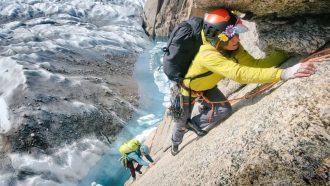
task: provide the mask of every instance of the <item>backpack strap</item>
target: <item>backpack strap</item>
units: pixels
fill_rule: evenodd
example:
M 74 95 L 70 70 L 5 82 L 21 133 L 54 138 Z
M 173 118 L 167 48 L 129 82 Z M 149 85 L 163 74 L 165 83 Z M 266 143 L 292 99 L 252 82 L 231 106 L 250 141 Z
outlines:
M 197 75 L 193 77 L 184 78 L 186 79 L 190 79 L 191 81 L 195 79 L 205 77 L 210 75 L 214 73 L 211 71 L 207 71 L 207 72 Z

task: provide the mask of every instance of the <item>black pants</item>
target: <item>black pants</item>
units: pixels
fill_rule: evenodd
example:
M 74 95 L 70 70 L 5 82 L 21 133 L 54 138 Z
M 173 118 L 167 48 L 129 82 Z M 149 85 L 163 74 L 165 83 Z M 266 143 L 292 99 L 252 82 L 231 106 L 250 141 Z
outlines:
M 130 170 L 131 174 L 133 178 L 137 178 L 136 177 L 135 171 L 140 171 L 140 170 L 142 167 L 143 166 L 139 164 L 135 167 L 137 168 L 134 168 L 134 164 L 133 161 L 127 161 L 127 166 Z

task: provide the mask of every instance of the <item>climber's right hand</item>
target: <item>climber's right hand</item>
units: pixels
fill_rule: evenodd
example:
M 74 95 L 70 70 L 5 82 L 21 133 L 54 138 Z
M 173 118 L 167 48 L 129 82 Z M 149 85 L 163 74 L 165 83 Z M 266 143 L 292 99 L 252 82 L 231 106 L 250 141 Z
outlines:
M 281 75 L 281 79 L 285 81 L 291 79 L 303 77 L 307 77 L 315 73 L 316 70 L 314 65 L 312 63 L 308 62 L 304 63 L 299 63 L 293 66 L 283 70 Z

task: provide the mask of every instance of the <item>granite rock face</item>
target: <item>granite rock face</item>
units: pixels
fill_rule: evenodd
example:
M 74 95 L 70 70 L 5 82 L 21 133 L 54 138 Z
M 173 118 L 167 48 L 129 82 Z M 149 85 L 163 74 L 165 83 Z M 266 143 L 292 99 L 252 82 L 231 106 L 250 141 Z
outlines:
M 157 0 L 153 1 L 146 1 L 144 9 L 145 23 L 146 28 L 145 29 L 149 35 L 153 37 L 156 36 L 161 36 L 165 37 L 169 35 L 170 31 L 173 30 L 174 26 L 178 23 L 189 18 L 190 14 L 190 10 L 192 6 L 192 1 L 188 0 L 189 1 L 183 0 Z
M 188 132 L 185 136 L 184 141 L 180 146 L 180 152 L 175 156 L 171 156 L 169 147 L 173 124 L 167 116 L 146 142 L 151 146 L 151 155 L 157 159 L 157 164 L 149 169 L 132 184 L 128 183 L 126 185 L 329 185 L 330 159 L 330 88 L 330 80 L 328 75 L 330 68 L 330 59 L 316 62 L 317 73 L 308 78 L 296 79 L 278 83 L 270 90 L 251 99 L 241 101 L 233 106 L 234 114 L 211 131 L 205 136 L 199 139 L 194 133 Z M 252 89 L 257 85 L 253 84 L 243 87 L 240 92 Z M 293 59 L 294 63 L 300 59 Z M 231 98 L 239 95 L 233 95 Z
M 275 84 L 269 91 L 248 100 L 242 100 L 233 105 L 233 115 L 213 129 L 205 136 L 200 138 L 190 131 L 187 132 L 181 145 L 179 154 L 172 156 L 170 152 L 171 139 L 173 124 L 169 116 L 165 116 L 163 121 L 149 137 L 146 142 L 151 148 L 151 154 L 157 161 L 156 165 L 143 171 L 143 175 L 134 182 L 127 181 L 126 185 L 269 185 L 330 185 L 330 106 L 330 81 L 329 77 L 330 63 L 329 58 L 316 62 L 317 73 L 308 78 L 295 79 Z M 328 43 L 330 36 L 329 27 L 329 1 L 262 1 L 223 1 L 219 0 L 197 1 L 190 0 L 172 2 L 164 0 L 158 2 L 157 17 L 149 28 L 154 32 L 150 34 L 156 37 L 168 36 L 174 25 L 192 16 L 202 16 L 207 10 L 224 5 L 246 13 L 244 22 L 249 28 L 249 32 L 240 35 L 242 45 L 248 52 L 256 58 L 262 58 L 266 56 L 269 49 L 280 49 L 292 53 L 301 54 L 290 59 L 284 64 L 283 68 L 295 64 L 308 54 L 312 53 Z M 257 84 L 241 85 L 228 80 L 219 82 L 218 87 L 229 99 L 241 97 L 258 86 Z M 147 18 L 149 10 L 144 10 Z M 179 7 L 183 4 L 187 5 L 183 8 Z M 146 5 L 151 2 L 147 0 Z
M 330 13 L 328 7 L 330 2 L 326 0 L 310 0 L 306 1 L 302 0 L 295 0 L 279 1 L 273 0 L 265 1 L 241 0 L 237 0 L 239 1 L 233 0 L 229 1 L 219 0 L 202 0 L 200 1 L 194 1 L 196 7 L 204 10 L 211 9 L 215 7 L 225 6 L 234 8 L 234 9 L 251 12 L 257 16 L 261 16 L 274 15 L 274 14 L 280 17 L 289 17 L 294 15 L 309 14 L 326 14 Z
M 160 0 L 154 1 L 148 0 L 145 5 L 145 20 L 146 31 L 153 37 L 167 37 L 176 24 L 185 20 L 192 16 L 203 16 L 206 11 L 219 7 L 225 6 L 235 10 L 238 10 L 247 15 L 243 18 L 257 25 L 255 30 L 258 34 L 257 40 L 260 45 L 258 45 L 259 49 L 265 52 L 270 48 L 281 49 L 293 53 L 306 54 L 314 52 L 328 42 L 330 37 L 330 22 L 329 24 L 330 10 L 326 7 L 330 7 L 330 2 L 326 0 L 312 1 L 291 0 L 291 1 L 242 1 L 244 0 L 234 1 L 213 0 L 195 1 L 191 0 L 183 1 Z M 157 4 L 157 8 L 149 8 L 153 4 Z

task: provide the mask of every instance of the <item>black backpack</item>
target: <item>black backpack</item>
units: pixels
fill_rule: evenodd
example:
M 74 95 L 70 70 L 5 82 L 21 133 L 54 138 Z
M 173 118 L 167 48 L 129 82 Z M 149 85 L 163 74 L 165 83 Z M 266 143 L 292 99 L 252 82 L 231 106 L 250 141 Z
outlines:
M 164 72 L 170 80 L 174 81 L 180 84 L 186 78 L 184 78 L 188 70 L 190 65 L 199 49 L 202 44 L 202 38 L 200 34 L 203 26 L 203 18 L 197 17 L 193 17 L 177 25 L 171 33 L 166 47 L 162 48 L 165 53 L 163 59 L 163 66 Z M 210 71 L 191 78 L 189 79 L 193 79 L 206 76 L 213 73 Z

